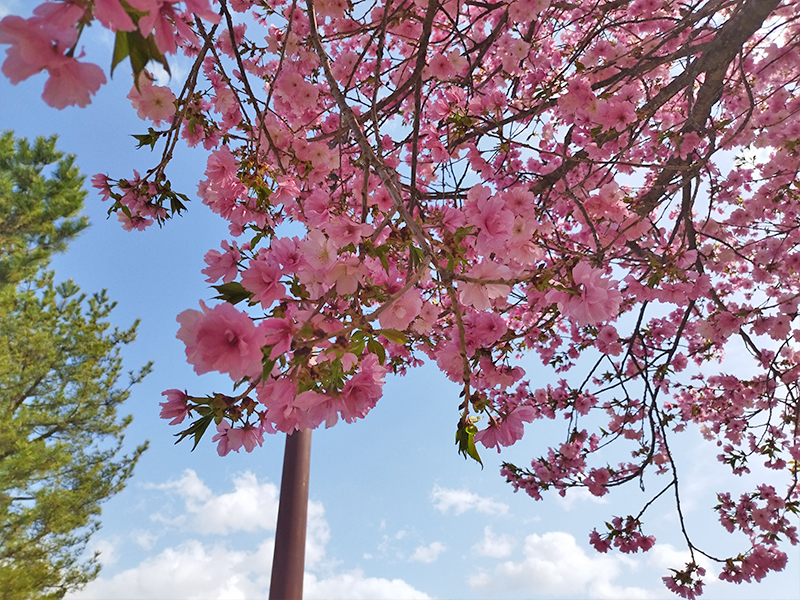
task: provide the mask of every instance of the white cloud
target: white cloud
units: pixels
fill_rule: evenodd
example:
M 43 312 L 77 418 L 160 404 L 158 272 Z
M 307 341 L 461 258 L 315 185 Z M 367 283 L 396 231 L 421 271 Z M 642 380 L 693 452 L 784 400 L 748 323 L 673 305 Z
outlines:
M 145 550 L 151 549 L 160 536 L 157 534 L 149 531 L 138 529 L 131 531 L 131 537 L 135 543 Z
M 204 544 L 196 540 L 190 540 L 146 559 L 138 565 L 108 578 L 99 577 L 80 592 L 68 596 L 68 600 L 127 600 L 134 598 L 145 600 L 202 600 L 209 599 L 242 600 L 268 597 L 274 539 L 265 539 L 254 552 L 232 550 L 223 543 Z M 426 599 L 430 597 L 402 580 L 367 577 L 359 570 L 322 577 L 306 572 L 304 579 L 304 596 L 305 600 L 344 599 L 368 599 L 383 600 Z
M 430 599 L 428 595 L 414 588 L 400 579 L 367 578 L 358 570 L 350 572 L 319 580 L 313 575 L 306 574 L 304 581 L 304 599 L 309 600 L 416 600 Z
M 482 513 L 496 515 L 498 514 L 503 515 L 507 514 L 509 507 L 505 504 L 494 500 L 490 498 L 485 498 L 478 495 L 467 490 L 458 490 L 443 488 L 435 484 L 432 493 L 432 499 L 436 508 L 443 513 L 447 513 L 451 508 L 456 515 L 460 515 L 470 510 L 474 510 Z
M 250 575 L 267 567 L 266 574 L 270 565 L 257 565 L 258 551 L 251 553 L 232 550 L 221 543 L 206 546 L 196 540 L 190 540 L 146 559 L 135 567 L 121 572 L 107 579 L 101 577 L 87 585 L 82 591 L 69 597 L 76 599 L 106 599 L 110 600 L 128 598 L 157 599 L 200 599 L 260 597 L 264 591 Z
M 324 563 L 329 566 L 326 560 L 326 546 L 329 541 L 331 536 L 329 526 L 324 516 L 324 508 L 321 503 L 310 501 L 308 508 L 308 513 L 305 560 L 306 568 L 315 568 L 320 566 Z
M 430 563 L 434 562 L 445 549 L 445 546 L 436 540 L 427 546 L 421 546 L 417 547 L 409 559 L 411 561 Z
M 574 597 L 579 596 L 591 598 L 643 599 L 657 597 L 656 593 L 640 588 L 619 586 L 614 583 L 614 579 L 621 574 L 623 565 L 628 569 L 635 568 L 638 563 L 631 558 L 620 556 L 589 556 L 577 544 L 573 536 L 563 532 L 549 532 L 541 535 L 533 534 L 526 537 L 521 561 L 507 561 L 498 565 L 493 572 L 481 571 L 470 577 L 468 582 L 473 589 L 495 596 L 505 592 L 520 592 L 534 594 Z
M 167 526 L 157 534 L 141 530 L 132 531 L 131 538 L 142 549 L 158 538 L 174 538 L 192 522 L 196 528 L 194 534 L 213 534 L 213 541 L 190 539 L 178 542 L 145 559 L 136 566 L 90 582 L 82 591 L 68 596 L 69 600 L 120 600 L 134 598 L 145 600 L 189 599 L 194 600 L 212 599 L 239 600 L 268 597 L 275 538 L 263 538 L 244 550 L 239 531 L 274 530 L 277 511 L 277 487 L 269 483 L 260 483 L 254 474 L 247 472 L 233 477 L 233 492 L 215 495 L 192 470 L 187 470 L 180 479 L 148 487 L 155 490 L 174 491 L 183 499 L 188 520 L 160 518 Z M 360 571 L 336 572 L 337 562 L 326 557 L 326 547 L 332 536 L 321 503 L 309 502 L 304 597 L 308 600 L 335 598 L 425 599 L 430 597 L 401 580 L 367 577 Z M 119 547 L 109 542 L 98 541 L 96 545 L 111 554 L 122 554 Z M 258 512 L 268 512 L 269 518 L 262 518 Z M 318 573 L 323 570 L 324 575 L 309 573 L 309 569 Z M 107 566 L 105 551 L 101 559 Z
M 206 500 L 212 496 L 212 492 L 197 475 L 195 471 L 191 469 L 186 469 L 183 475 L 180 479 L 168 481 L 162 484 L 145 484 L 144 487 L 148 489 L 171 490 L 177 490 L 182 497 L 198 500 Z
M 503 558 L 511 555 L 514 545 L 512 538 L 506 535 L 495 535 L 489 526 L 484 527 L 484 538 L 479 542 L 473 546 L 473 551 L 480 556 L 499 558 Z
M 193 531 L 203 534 L 225 534 L 235 531 L 274 530 L 277 518 L 278 500 L 278 487 L 270 482 L 260 484 L 253 473 L 248 471 L 234 477 L 234 492 L 215 496 L 212 492 L 199 478 L 193 470 L 187 469 L 180 479 L 151 487 L 155 489 L 176 491 L 184 500 L 185 506 L 180 515 L 192 516 L 190 526 Z M 153 519 L 163 522 L 181 524 L 181 516 L 171 519 L 157 512 Z

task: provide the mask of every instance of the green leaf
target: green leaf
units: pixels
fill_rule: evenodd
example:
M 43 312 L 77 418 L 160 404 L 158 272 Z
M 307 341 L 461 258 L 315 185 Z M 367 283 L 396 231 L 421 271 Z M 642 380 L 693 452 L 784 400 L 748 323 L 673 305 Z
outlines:
M 180 214 L 182 210 L 186 210 L 186 206 L 180 201 L 177 194 L 172 193 L 169 195 L 170 203 L 170 209 L 173 214 L 177 213 Z
M 338 358 L 330 362 L 330 374 L 327 381 L 329 389 L 334 389 L 338 391 L 344 388 L 345 380 L 341 360 Z
M 478 429 L 471 421 L 467 421 L 462 427 L 463 422 L 459 424 L 459 428 L 456 433 L 456 444 L 458 447 L 458 452 L 466 457 L 471 457 L 483 467 L 482 462 L 474 442 L 474 436 Z
M 262 382 L 267 381 L 273 369 L 275 364 L 275 360 L 271 360 L 267 358 L 273 346 L 268 346 L 263 349 L 265 356 L 265 360 L 263 361 L 262 374 Z
M 299 281 L 295 275 L 292 281 L 290 288 L 291 293 L 297 298 L 301 299 L 305 299 L 310 296 L 309 292 L 299 282 Z
M 241 283 L 237 282 L 231 282 L 220 285 L 211 286 L 221 294 L 214 299 L 221 299 L 234 305 L 235 305 L 244 300 L 249 300 L 254 294 L 243 287 Z
M 214 419 L 214 415 L 212 411 L 210 413 L 193 422 L 190 427 L 174 435 L 179 438 L 175 443 L 177 444 L 190 435 L 194 435 L 194 443 L 192 448 L 192 452 L 196 447 L 210 424 Z
M 420 248 L 414 246 L 410 246 L 410 252 L 411 258 L 414 268 L 415 268 L 423 262 L 424 258 L 424 251 Z
M 374 339 L 370 339 L 367 343 L 367 350 L 372 353 L 376 355 L 382 366 L 385 362 L 386 358 L 386 353 L 384 348 L 378 341 Z
M 125 58 L 129 58 L 134 77 L 135 84 L 138 90 L 140 73 L 144 70 L 150 61 L 155 61 L 161 64 L 170 76 L 171 74 L 168 63 L 165 57 L 158 48 L 152 34 L 145 38 L 138 30 L 130 31 L 117 31 L 112 61 L 111 73 L 113 77 L 114 68 Z
M 112 58 L 112 62 L 110 72 L 112 78 L 114 70 L 119 63 L 127 57 L 129 56 L 130 52 L 128 42 L 128 32 L 119 30 L 116 35 L 114 48 Z
M 474 229 L 474 225 L 462 227 L 457 228 L 453 235 L 454 240 L 459 246 L 462 240 L 469 235 L 472 235 L 472 230 Z
M 258 231 L 250 241 L 250 245 L 251 249 L 252 249 L 256 248 L 258 243 L 264 238 L 264 234 L 262 231 Z
M 132 136 L 139 142 L 137 148 L 138 149 L 148 145 L 154 150 L 156 144 L 162 132 L 156 131 L 152 128 L 149 128 L 147 134 L 132 134 Z
M 389 265 L 387 257 L 389 250 L 389 245 L 382 245 L 374 249 L 375 254 L 377 255 L 383 267 L 387 274 L 389 274 Z
M 375 332 L 383 336 L 387 339 L 396 343 L 401 344 L 405 344 L 407 340 L 406 336 L 401 332 L 395 329 L 382 329 Z

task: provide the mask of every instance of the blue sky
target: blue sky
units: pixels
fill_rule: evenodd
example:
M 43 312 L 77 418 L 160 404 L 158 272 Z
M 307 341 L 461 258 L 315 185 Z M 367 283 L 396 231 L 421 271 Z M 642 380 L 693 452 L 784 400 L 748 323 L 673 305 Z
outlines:
M 665 497 L 651 509 L 645 526 L 659 541 L 647 555 L 598 554 L 588 545 L 588 533 L 611 518 L 637 509 L 651 497 L 632 486 L 598 499 L 581 492 L 537 502 L 513 492 L 497 473 L 503 459 L 521 464 L 546 452 L 546 441 L 557 441 L 561 429 L 528 426 L 526 439 L 500 456 L 484 450 L 485 470 L 457 455 L 454 441 L 459 390 L 432 366 L 410 372 L 405 378 L 389 378 L 384 397 L 366 420 L 313 433 L 306 598 L 672 598 L 660 582 L 669 567 L 682 567 L 684 554 L 672 503 Z M 255 452 L 219 456 L 208 438 L 192 453 L 188 444 L 173 445 L 175 430 L 157 416 L 163 389 L 178 388 L 199 394 L 229 389 L 229 379 L 211 374 L 198 377 L 185 362 L 182 344 L 176 338 L 176 314 L 214 296 L 201 272 L 204 253 L 229 237 L 226 224 L 195 200 L 184 217 L 144 232 L 125 233 L 88 185 L 87 211 L 93 226 L 52 262 L 59 279 L 72 278 L 88 293 L 104 288 L 118 304 L 112 320 L 122 328 L 141 318 L 138 341 L 123 352 L 128 370 L 153 359 L 155 372 L 133 391 L 126 408 L 135 418 L 126 435 L 131 447 L 147 438 L 151 443 L 127 489 L 104 505 L 101 530 L 93 537 L 92 548 L 101 551 L 101 576 L 72 598 L 254 598 L 267 597 L 284 437 L 271 435 Z M 119 178 L 151 167 L 157 157 L 145 149 L 137 151 L 131 134 L 145 132 L 148 125 L 137 118 L 126 97 L 131 81 L 121 69 L 87 109 L 51 110 L 40 98 L 44 78 L 40 75 L 15 86 L 0 78 L 0 130 L 13 129 L 18 137 L 59 134 L 59 149 L 77 155 L 77 163 L 87 177 L 100 172 Z M 732 480 L 714 458 L 717 448 L 692 433 L 684 435 L 679 453 L 687 518 L 697 543 L 720 555 L 737 539 L 722 532 L 711 509 L 717 491 L 746 489 L 747 481 Z M 789 546 L 790 566 L 757 585 L 733 586 L 709 578 L 705 598 L 800 598 L 800 551 Z M 180 149 L 168 172 L 174 188 L 192 197 L 206 165 L 204 151 Z M 87 55 L 102 66 L 110 64 L 111 35 L 95 31 L 85 39 Z M 532 359 L 522 361 L 529 375 L 546 383 L 554 376 Z M 0 14 L 25 14 L 35 3 L 0 1 Z M 185 69 L 179 61 L 173 65 L 173 86 L 178 86 Z M 658 490 L 659 480 L 645 480 L 649 494 Z

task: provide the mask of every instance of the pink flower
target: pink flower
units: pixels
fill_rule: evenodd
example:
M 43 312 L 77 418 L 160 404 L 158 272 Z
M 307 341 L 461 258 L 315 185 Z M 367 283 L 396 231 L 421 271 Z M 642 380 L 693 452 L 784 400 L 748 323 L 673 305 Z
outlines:
M 271 245 L 272 256 L 280 263 L 286 273 L 295 273 L 307 264 L 305 260 L 304 255 L 300 248 L 300 242 L 297 237 L 290 238 L 274 238 Z
M 464 318 L 464 322 L 467 327 L 467 341 L 469 346 L 474 347 L 490 347 L 504 336 L 508 329 L 505 321 L 501 315 L 493 312 L 478 312 L 469 314 Z
M 157 127 L 163 121 L 170 121 L 175 113 L 175 96 L 169 87 L 153 85 L 147 77 L 140 77 L 139 89 L 134 85 L 127 96 L 131 101 L 133 108 L 137 110 L 138 117 L 143 120 L 148 119 L 152 120 Z
M 201 301 L 202 312 L 190 309 L 179 314 L 177 319 L 181 326 L 176 337 L 185 343 L 188 362 L 193 365 L 196 373 L 201 374 L 213 371 L 227 373 L 235 380 L 259 373 L 262 366 L 262 354 L 261 349 L 264 344 L 264 333 L 256 328 L 251 319 L 228 303 L 220 304 L 210 309 Z
M 269 378 L 265 383 L 257 388 L 258 401 L 267 407 L 267 419 L 274 424 L 277 430 L 288 433 L 297 430 L 317 427 L 325 417 L 325 404 L 330 398 L 311 389 L 298 394 L 297 382 L 287 378 L 275 379 Z
M 231 424 L 223 419 L 217 425 L 217 432 L 211 439 L 212 442 L 217 442 L 217 453 L 221 456 L 227 456 L 231 450 L 238 452 L 242 445 L 241 443 L 241 439 L 237 440 L 239 445 L 228 435 L 231 431 Z
M 242 273 L 241 280 L 243 286 L 254 294 L 252 298 L 252 302 L 260 302 L 263 308 L 268 308 L 272 303 L 285 297 L 286 293 L 285 287 L 280 281 L 282 274 L 280 266 L 260 253 L 258 258 L 250 261 L 249 268 Z
M 401 331 L 406 329 L 409 325 L 419 314 L 422 307 L 422 299 L 418 291 L 414 290 L 409 290 L 392 304 L 385 311 L 381 313 L 379 319 L 381 327 L 386 328 L 396 329 Z
M 556 302 L 561 313 L 566 317 L 574 319 L 578 326 L 591 325 L 617 316 L 622 297 L 620 292 L 616 288 L 617 283 L 613 280 L 604 279 L 602 270 L 592 268 L 586 262 L 581 262 L 573 268 L 572 273 L 574 281 L 580 288 L 580 293 L 576 295 L 564 291 L 554 290 L 549 291 L 545 297 L 548 302 Z
M 621 343 L 619 343 L 619 336 L 615 327 L 611 325 L 605 325 L 598 333 L 595 344 L 598 350 L 604 354 L 613 356 L 617 356 L 622 353 L 623 348 Z
M 511 291 L 511 287 L 505 284 L 491 283 L 484 284 L 468 282 L 459 282 L 459 299 L 465 304 L 470 305 L 479 310 L 488 310 L 491 306 L 491 301 L 500 298 L 505 298 Z M 487 260 L 474 266 L 468 274 L 472 279 L 504 279 L 510 276 L 510 269 L 503 265 Z
M 209 0 L 184 0 L 187 12 L 207 21 L 213 24 L 219 23 L 221 19 L 220 15 L 213 11 L 209 4 Z
M 223 420 L 218 424 L 216 425 L 217 433 L 212 438 L 211 442 L 218 442 L 218 446 L 217 451 L 220 456 L 225 456 L 232 450 L 238 450 L 238 447 L 233 449 L 228 436 L 228 432 L 230 429 L 230 422 Z
M 441 53 L 436 53 L 431 59 L 423 71 L 423 77 L 425 78 L 434 77 L 442 81 L 448 80 L 456 74 L 453 66 L 447 56 Z
M 306 239 L 300 242 L 300 249 L 304 254 L 306 260 L 311 267 L 319 271 L 326 271 L 330 269 L 336 261 L 337 255 L 337 251 L 335 246 L 331 240 L 325 237 L 323 233 L 317 229 L 312 229 L 307 235 Z
M 635 122 L 637 118 L 635 107 L 630 101 L 614 99 L 611 99 L 599 104 L 594 118 L 595 122 L 601 125 L 607 130 L 614 129 L 619 132 L 624 131 L 628 124 Z
M 326 427 L 332 427 L 338 420 L 338 416 L 334 401 L 331 397 L 312 390 L 308 390 L 297 394 L 292 405 L 306 416 L 304 423 L 304 427 L 317 428 L 324 420 L 326 423 Z
M 147 218 L 140 214 L 133 214 L 130 218 L 121 210 L 117 210 L 117 217 L 125 231 L 134 231 L 132 230 L 142 231 L 155 222 L 151 219 Z
M 329 285 L 335 285 L 336 291 L 339 295 L 344 295 L 356 293 L 359 284 L 363 282 L 364 278 L 364 272 L 362 264 L 357 257 L 353 256 L 341 257 L 331 266 L 324 278 L 324 282 Z
M 478 185 L 472 187 L 468 193 L 465 211 L 469 220 L 478 227 L 478 241 L 481 245 L 491 249 L 500 248 L 510 235 L 514 220 L 514 215 L 510 210 L 506 210 L 504 198 L 497 196 L 493 196 L 490 188 Z
M 122 6 L 119 0 L 97 0 L 94 5 L 93 16 L 105 27 L 113 31 L 133 31 L 137 28 L 128 14 Z
M 373 226 L 366 223 L 358 223 L 343 217 L 341 217 L 330 223 L 325 229 L 331 241 L 339 248 L 343 248 L 351 244 L 357 247 L 361 243 L 361 239 L 371 234 L 373 230 Z
M 238 261 L 242 258 L 235 241 L 231 247 L 227 241 L 221 241 L 221 247 L 224 251 L 223 253 L 213 250 L 209 250 L 204 257 L 207 267 L 200 272 L 208 276 L 206 282 L 212 283 L 217 281 L 221 278 L 224 283 L 228 283 L 234 280 L 238 272 Z
M 53 48 L 52 38 L 32 19 L 25 19 L 18 16 L 11 15 L 0 20 L 0 44 L 12 44 L 7 50 L 7 57 L 2 66 L 2 71 L 14 85 L 27 78 L 39 72 L 60 54 Z
M 86 106 L 91 101 L 91 97 L 106 80 L 102 70 L 96 65 L 78 62 L 71 54 L 64 53 L 76 43 L 78 35 L 76 24 L 84 16 L 84 9 L 76 4 L 65 3 L 41 4 L 34 11 L 34 16 L 29 19 L 13 16 L 5 17 L 0 23 L 0 43 L 12 45 L 7 51 L 7 58 L 1 70 L 14 85 L 46 68 L 50 76 L 46 83 L 42 97 L 49 105 L 60 109 L 72 105 Z
M 374 354 L 369 354 L 362 359 L 359 372 L 346 382 L 340 394 L 342 405 L 340 409 L 341 415 L 346 422 L 351 423 L 358 418 L 363 418 L 375 405 L 382 395 L 383 379 L 387 369 L 379 364 Z
M 106 84 L 106 78 L 101 68 L 94 64 L 79 62 L 73 58 L 65 56 L 57 61 L 52 62 L 46 67 L 50 76 L 45 84 L 42 97 L 48 105 L 60 109 L 73 105 L 84 107 L 91 103 L 91 95 L 95 94 L 102 84 Z
M 292 176 L 279 176 L 276 180 L 277 188 L 270 196 L 270 202 L 273 206 L 277 206 L 281 204 L 286 205 L 293 204 L 298 196 L 300 196 L 300 189 Z
M 434 350 L 433 356 L 440 370 L 444 371 L 447 376 L 451 381 L 460 382 L 463 380 L 464 365 L 458 341 L 450 341 L 438 344 Z
M 535 417 L 535 410 L 529 406 L 519 406 L 510 412 L 502 420 L 493 420 L 488 428 L 481 431 L 475 434 L 475 441 L 480 442 L 488 448 L 497 446 L 498 453 L 500 451 L 500 446 L 510 446 L 522 438 L 524 431 L 524 423 L 533 421 Z
M 241 427 L 237 428 L 231 427 L 226 430 L 228 446 L 230 450 L 238 451 L 242 446 L 249 454 L 257 446 L 261 446 L 263 442 L 263 432 L 250 423 L 246 423 Z
M 273 360 L 290 350 L 295 330 L 293 322 L 289 319 L 283 318 L 272 318 L 263 320 L 258 327 L 265 336 L 265 345 L 274 345 L 268 359 Z
M 174 419 L 168 424 L 173 425 L 181 423 L 185 418 L 189 414 L 190 410 L 187 404 L 187 393 L 176 389 L 172 389 L 162 392 L 162 396 L 167 396 L 167 401 L 158 404 L 161 406 L 160 417 L 166 419 Z
M 594 528 L 589 537 L 589 542 L 598 552 L 605 553 L 611 548 L 611 540 L 607 538 L 602 538 L 598 532 Z
M 584 481 L 589 491 L 595 496 L 599 497 L 607 494 L 609 490 L 606 486 L 610 478 L 610 473 L 608 469 L 604 468 L 600 469 L 595 469 L 591 471 L 589 476 Z
M 109 199 L 111 190 L 109 183 L 109 179 L 106 175 L 98 173 L 91 178 L 92 186 L 100 191 L 101 200 L 105 201 Z
M 175 25 L 179 18 L 173 6 L 178 0 L 127 0 L 130 5 L 138 10 L 147 13 L 139 19 L 138 24 L 141 33 L 145 38 L 152 32 L 158 49 L 164 54 L 177 52 L 177 45 L 175 31 Z

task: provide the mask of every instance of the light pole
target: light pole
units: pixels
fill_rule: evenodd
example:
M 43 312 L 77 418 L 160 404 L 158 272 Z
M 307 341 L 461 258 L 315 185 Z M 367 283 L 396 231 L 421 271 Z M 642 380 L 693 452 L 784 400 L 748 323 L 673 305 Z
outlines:
M 304 559 L 307 523 L 311 436 L 311 429 L 287 433 L 281 483 L 277 524 L 270 587 L 269 600 L 302 600 L 303 590 Z

